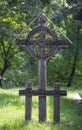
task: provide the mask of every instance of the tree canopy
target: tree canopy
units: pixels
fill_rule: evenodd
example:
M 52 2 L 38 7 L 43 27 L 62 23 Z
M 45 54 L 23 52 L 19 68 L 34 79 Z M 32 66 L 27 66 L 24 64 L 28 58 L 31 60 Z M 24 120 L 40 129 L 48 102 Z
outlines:
M 53 23 L 53 24 L 57 26 L 58 27 L 53 29 L 53 28 L 52 24 L 48 21 L 48 25 L 59 37 L 60 38 L 64 38 L 63 34 L 62 33 L 68 37 L 72 42 L 73 44 L 70 45 L 69 48 L 59 50 L 56 55 L 49 60 L 47 65 L 48 85 L 50 85 L 56 82 L 64 83 L 65 85 L 69 87 L 73 84 L 77 84 L 77 85 L 82 83 L 82 62 L 81 58 L 82 54 L 82 29 L 81 25 L 82 23 L 78 21 L 75 21 L 73 18 L 81 8 L 82 4 L 82 0 L 45 0 L 47 1 L 41 0 L 36 0 L 38 1 L 32 0 L 29 1 L 25 0 L 1 0 L 0 3 L 0 86 L 14 87 L 15 86 L 24 86 L 27 81 L 32 81 L 36 86 L 37 82 L 37 61 L 33 57 L 29 55 L 26 49 L 27 48 L 18 47 L 16 44 L 16 38 L 31 22 L 39 13 L 43 11 Z M 32 26 L 29 29 L 29 30 L 36 27 L 36 23 L 34 22 Z M 24 35 L 27 35 L 26 31 L 25 33 L 24 31 Z

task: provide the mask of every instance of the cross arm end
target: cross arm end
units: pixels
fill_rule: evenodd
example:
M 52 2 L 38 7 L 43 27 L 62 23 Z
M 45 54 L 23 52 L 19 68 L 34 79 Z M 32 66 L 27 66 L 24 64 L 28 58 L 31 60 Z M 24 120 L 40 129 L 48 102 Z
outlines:
M 69 41 L 65 39 L 63 40 L 58 40 L 57 43 L 59 46 L 64 47 L 68 47 L 69 45 Z
M 27 45 L 27 41 L 26 40 L 22 40 L 18 39 L 16 40 L 16 44 L 20 46 L 24 46 Z

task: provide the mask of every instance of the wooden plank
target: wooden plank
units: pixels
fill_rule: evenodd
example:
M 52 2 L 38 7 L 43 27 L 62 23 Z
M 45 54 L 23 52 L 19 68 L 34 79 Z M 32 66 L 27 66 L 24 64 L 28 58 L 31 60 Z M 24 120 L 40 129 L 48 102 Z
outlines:
M 41 96 L 43 95 L 39 96 L 39 122 L 43 122 L 46 121 L 46 96 Z
M 23 46 L 32 45 L 36 44 L 34 45 L 38 44 L 37 40 L 33 40 L 27 41 L 27 39 L 23 40 L 23 39 L 19 40 L 16 40 L 16 44 L 20 46 Z
M 31 95 L 34 96 L 42 96 L 40 95 L 45 96 L 54 96 L 58 94 L 61 96 L 66 96 L 67 94 L 68 93 L 64 90 L 60 90 L 58 93 L 56 90 L 30 90 L 32 91 L 28 90 L 19 90 L 19 96 Z
M 25 120 L 31 120 L 32 108 L 32 96 L 30 95 L 26 95 L 25 100 Z M 27 89 L 31 90 L 32 88 L 32 83 L 27 83 Z
M 39 122 L 43 122 L 46 121 L 46 99 L 45 92 L 42 91 L 46 91 L 47 82 L 46 77 L 46 60 L 42 59 L 38 60 L 38 75 L 39 89 L 39 93 L 36 94 L 39 96 Z M 42 54 L 40 55 L 43 55 L 43 51 L 41 51 Z M 40 94 L 41 93 L 43 94 Z
M 54 83 L 54 88 L 57 93 L 55 96 L 54 97 L 54 121 L 57 123 L 61 122 L 60 121 L 60 95 L 58 93 L 60 91 L 60 87 L 58 83 L 56 83 L 55 85 Z

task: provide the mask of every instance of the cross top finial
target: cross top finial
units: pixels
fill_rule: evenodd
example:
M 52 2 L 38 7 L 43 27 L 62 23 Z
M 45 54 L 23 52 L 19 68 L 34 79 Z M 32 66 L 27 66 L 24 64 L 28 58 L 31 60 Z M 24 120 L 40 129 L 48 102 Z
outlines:
M 46 24 L 46 20 L 45 15 L 44 17 L 43 15 L 39 17 L 38 21 L 38 25 L 41 26 L 45 26 Z

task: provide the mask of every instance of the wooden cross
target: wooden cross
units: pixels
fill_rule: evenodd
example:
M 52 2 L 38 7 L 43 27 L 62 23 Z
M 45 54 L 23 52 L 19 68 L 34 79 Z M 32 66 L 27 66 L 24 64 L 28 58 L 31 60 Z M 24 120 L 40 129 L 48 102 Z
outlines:
M 19 95 L 21 96 L 25 96 L 26 97 L 25 100 L 26 98 L 25 103 L 25 118 L 26 120 L 30 120 L 32 115 L 32 96 L 54 96 L 54 122 L 59 123 L 60 121 L 60 96 L 66 96 L 67 94 L 68 93 L 64 90 L 60 90 L 60 87 L 58 83 L 54 84 L 54 90 L 32 90 L 32 83 L 27 83 L 27 87 L 26 90 L 19 90 Z M 41 114 L 41 117 L 39 119 L 40 122 L 43 121 L 43 117 Z M 44 114 L 44 111 L 43 112 Z
M 63 47 L 67 47 L 69 44 L 70 43 L 66 40 L 59 40 L 55 33 L 50 29 L 46 27 L 46 20 L 44 16 L 40 16 L 39 20 L 38 21 L 38 27 L 37 27 L 30 32 L 25 40 L 17 40 L 17 45 L 22 46 L 28 47 L 27 48 L 28 52 L 36 58 L 38 59 L 38 73 L 39 87 L 40 91 L 46 90 L 47 83 L 46 74 L 46 61 L 56 53 L 59 48 Z M 45 121 L 46 119 L 46 96 L 41 96 L 43 95 L 39 96 L 39 118 L 41 121 Z

